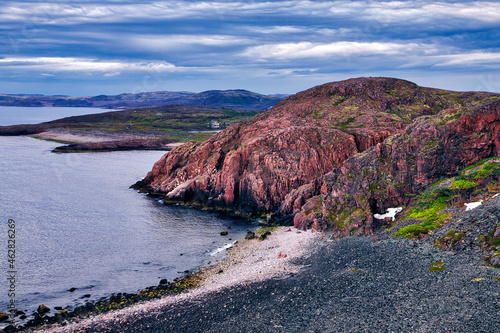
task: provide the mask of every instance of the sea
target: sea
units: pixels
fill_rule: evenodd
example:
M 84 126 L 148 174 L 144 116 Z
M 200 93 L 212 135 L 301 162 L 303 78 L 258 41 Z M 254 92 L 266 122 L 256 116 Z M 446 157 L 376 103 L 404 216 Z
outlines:
M 63 154 L 52 153 L 51 150 L 60 144 L 27 137 L 0 137 L 0 269 L 3 275 L 0 281 L 0 311 L 6 311 L 11 301 L 15 300 L 16 308 L 31 315 L 41 303 L 51 308 L 58 306 L 68 309 L 120 292 L 135 293 L 149 286 L 158 285 L 160 279 L 172 280 L 211 262 L 219 260 L 227 248 L 246 235 L 247 230 L 254 230 L 257 222 L 221 216 L 216 213 L 177 206 L 164 205 L 161 200 L 137 192 L 128 187 L 144 177 L 165 151 L 133 151 Z M 22 108 L 0 107 L 1 123 L 7 125 L 53 120 L 54 114 L 58 117 L 104 112 L 100 109 L 59 108 L 55 114 L 52 108 Z M 221 231 L 228 231 L 228 236 L 221 236 Z

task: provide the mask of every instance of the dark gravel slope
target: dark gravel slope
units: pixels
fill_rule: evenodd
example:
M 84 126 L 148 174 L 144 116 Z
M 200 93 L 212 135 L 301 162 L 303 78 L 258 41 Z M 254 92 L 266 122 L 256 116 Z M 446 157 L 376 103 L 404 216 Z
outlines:
M 91 332 L 500 332 L 500 281 L 493 279 L 500 276 L 500 270 L 482 266 L 481 262 L 464 255 L 436 250 L 428 244 L 418 244 L 411 241 L 390 239 L 379 241 L 366 237 L 341 239 L 337 241 L 324 243 L 315 254 L 300 263 L 307 266 L 297 275 L 281 280 L 272 280 L 243 287 L 237 287 L 212 294 L 206 298 L 169 306 L 157 313 L 132 319 L 125 324 L 107 323 L 92 328 Z M 445 267 L 444 271 L 430 272 L 429 268 L 435 261 L 442 261 Z

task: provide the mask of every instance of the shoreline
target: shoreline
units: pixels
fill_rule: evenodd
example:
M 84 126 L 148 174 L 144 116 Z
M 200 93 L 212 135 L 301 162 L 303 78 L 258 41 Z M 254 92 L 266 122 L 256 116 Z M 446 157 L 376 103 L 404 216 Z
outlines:
M 46 327 L 39 327 L 27 328 L 31 332 L 76 332 L 102 324 L 111 324 L 126 321 L 129 317 L 156 311 L 165 306 L 193 300 L 229 288 L 256 283 L 275 278 L 285 279 L 298 273 L 303 267 L 294 263 L 296 261 L 309 255 L 312 251 L 314 242 L 324 237 L 322 233 L 307 232 L 288 227 L 280 227 L 264 240 L 254 239 L 237 241 L 234 245 L 226 250 L 226 255 L 215 263 L 200 267 L 198 271 L 171 283 L 187 284 L 188 288 L 174 294 L 151 300 L 142 300 L 119 309 L 97 314 L 90 313 L 87 318 L 73 318 L 69 321 L 64 320 L 60 323 L 50 324 Z M 283 252 L 286 256 L 279 256 Z M 149 287 L 143 290 L 149 290 Z M 62 322 L 64 326 L 60 326 Z
M 46 140 L 61 142 L 70 142 L 75 144 L 88 143 L 100 143 L 110 141 L 119 141 L 143 139 L 158 139 L 160 135 L 141 132 L 111 132 L 103 130 L 96 130 L 92 129 L 86 130 L 74 130 L 63 128 L 53 128 L 30 136 Z
M 266 331 L 275 332 L 351 332 L 356 331 L 377 332 L 384 331 L 407 332 L 456 332 L 461 331 L 492 332 L 500 326 L 498 314 L 500 273 L 497 269 L 482 265 L 478 256 L 439 250 L 429 243 L 388 237 L 384 234 L 369 236 L 332 239 L 333 234 L 289 231 L 285 226 L 262 242 L 256 240 L 243 242 L 230 252 L 229 259 L 205 270 L 206 276 L 200 286 L 185 293 L 142 303 L 119 310 L 98 315 L 62 326 L 42 328 L 35 332 L 64 332 L 247 332 Z M 276 254 L 288 239 L 297 252 L 290 252 L 286 258 L 277 258 Z M 437 262 L 442 262 L 443 271 L 430 270 Z M 281 261 L 285 266 L 272 266 Z M 223 267 L 233 261 L 227 269 Z
M 97 152 L 119 151 L 138 150 L 158 150 L 169 151 L 183 143 L 163 137 L 159 134 L 155 134 L 142 132 L 112 132 L 101 130 L 80 130 L 58 129 L 51 129 L 46 131 L 28 136 L 38 139 L 57 142 L 66 145 L 57 147 L 52 151 L 55 153 L 74 153 Z

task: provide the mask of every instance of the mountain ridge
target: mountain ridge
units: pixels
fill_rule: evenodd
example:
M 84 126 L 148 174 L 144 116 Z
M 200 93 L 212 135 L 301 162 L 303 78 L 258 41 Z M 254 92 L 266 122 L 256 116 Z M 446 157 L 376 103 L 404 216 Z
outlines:
M 117 95 L 79 96 L 68 96 L 54 95 L 54 96 L 18 94 L 0 94 L 0 106 L 17 106 L 40 107 L 44 106 L 55 107 L 87 107 L 110 108 L 122 108 L 155 107 L 167 105 L 181 105 L 204 106 L 237 108 L 248 110 L 266 110 L 282 100 L 286 95 L 277 94 L 273 95 L 265 95 L 242 89 L 234 89 L 230 90 L 210 90 L 198 93 L 181 91 L 177 92 L 167 91 L 133 93 L 125 93 Z

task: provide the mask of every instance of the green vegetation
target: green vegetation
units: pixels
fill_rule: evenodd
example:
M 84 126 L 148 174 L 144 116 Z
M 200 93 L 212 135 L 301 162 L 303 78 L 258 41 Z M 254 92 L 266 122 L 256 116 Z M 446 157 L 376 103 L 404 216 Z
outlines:
M 457 189 L 461 190 L 475 187 L 479 185 L 478 183 L 474 182 L 466 181 L 468 180 L 458 179 L 460 180 L 456 180 L 451 186 L 450 189 L 453 190 Z
M 350 127 L 348 126 L 356 120 L 356 117 L 352 116 L 350 117 L 349 117 L 344 121 L 336 123 L 338 124 L 336 125 L 340 127 L 343 128 Z
M 489 163 L 485 163 L 479 170 L 474 171 L 471 175 L 472 178 L 476 180 L 479 179 L 484 179 L 493 176 L 500 176 L 500 161 L 498 160 L 490 160 Z
M 495 237 L 495 232 L 499 227 L 500 229 L 500 225 L 498 225 L 496 229 L 495 227 L 483 240 L 485 245 L 491 250 L 500 250 L 500 235 Z
M 262 235 L 266 233 L 267 232 L 274 232 L 281 226 L 264 226 L 266 227 L 261 227 L 256 230 L 255 233 L 255 234 L 260 235 Z
M 437 147 L 439 143 L 439 140 L 437 139 L 431 139 L 425 144 L 424 148 L 425 150 L 429 150 L 433 149 Z
M 440 213 L 440 211 L 447 207 L 446 200 L 450 199 L 449 195 L 435 198 L 434 196 L 425 198 L 425 196 L 420 198 L 419 207 L 413 209 L 412 213 L 406 218 L 415 218 L 423 221 L 422 223 L 410 225 L 401 229 L 394 234 L 396 236 L 411 238 L 418 237 L 423 234 L 427 234 L 431 231 L 441 227 L 448 217 L 448 214 Z
M 496 176 L 500 175 L 500 158 L 496 157 L 490 157 L 492 158 L 487 158 L 480 161 L 470 166 L 461 170 L 460 175 L 463 177 L 468 177 L 474 179 L 482 179 L 486 178 L 490 176 Z
M 445 269 L 444 263 L 441 261 L 436 261 L 438 262 L 434 262 L 430 265 L 432 265 L 429 269 L 429 271 L 434 272 L 436 272 L 441 271 Z
M 470 197 L 481 198 L 482 195 L 489 195 L 500 192 L 500 182 L 495 179 L 500 175 L 500 158 L 496 157 L 492 157 L 480 161 L 459 171 L 459 176 L 446 179 L 440 179 L 429 186 L 424 192 L 417 196 L 413 206 L 408 210 L 402 214 L 405 221 L 410 218 L 420 220 L 420 223 L 412 224 L 401 229 L 394 233 L 393 236 L 412 238 L 418 238 L 424 235 L 432 233 L 432 231 L 442 227 L 451 216 L 444 211 L 462 200 L 475 200 Z M 435 245 L 441 248 L 448 246 L 454 247 L 456 243 L 466 235 L 452 230 L 446 236 L 442 237 L 436 241 Z M 491 235 L 484 238 L 490 246 L 500 246 L 500 239 L 493 239 Z M 494 178 L 487 182 L 477 182 L 473 180 L 483 180 L 488 178 Z M 376 191 L 376 184 L 371 184 L 369 190 Z
M 44 124 L 45 128 L 63 128 L 74 131 L 84 131 L 96 130 L 114 133 L 131 133 L 144 132 L 166 138 L 170 138 L 179 142 L 196 141 L 204 141 L 210 138 L 214 133 L 234 124 L 249 120 L 259 113 L 256 111 L 243 111 L 222 107 L 213 107 L 171 105 L 161 107 L 116 111 L 66 118 Z
M 466 233 L 461 233 L 457 232 L 453 229 L 451 229 L 446 236 L 441 237 L 436 240 L 434 244 L 434 245 L 442 250 L 444 250 L 448 244 L 449 244 L 451 248 L 454 248 L 457 243 L 464 237 L 466 236 Z

